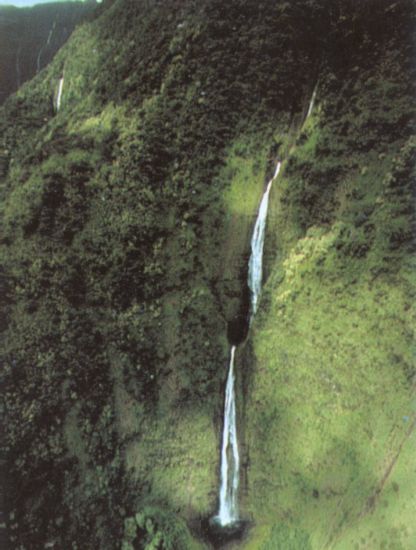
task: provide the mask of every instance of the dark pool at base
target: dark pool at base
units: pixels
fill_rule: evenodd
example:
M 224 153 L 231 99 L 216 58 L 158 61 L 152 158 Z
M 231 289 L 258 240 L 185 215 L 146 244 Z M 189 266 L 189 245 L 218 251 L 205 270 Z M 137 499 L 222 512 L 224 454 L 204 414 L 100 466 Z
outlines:
M 201 525 L 203 533 L 205 539 L 210 542 L 214 549 L 218 549 L 222 548 L 230 542 L 242 540 L 244 539 L 249 528 L 249 521 L 241 519 L 229 525 L 223 526 L 222 527 L 215 516 L 203 520 Z

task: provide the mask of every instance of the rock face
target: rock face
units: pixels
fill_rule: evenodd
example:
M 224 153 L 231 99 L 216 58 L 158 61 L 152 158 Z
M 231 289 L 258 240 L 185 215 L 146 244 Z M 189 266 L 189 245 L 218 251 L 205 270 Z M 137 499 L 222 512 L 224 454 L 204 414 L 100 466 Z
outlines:
M 64 2 L 45 5 L 38 5 L 32 8 L 17 8 L 9 6 L 0 6 L 0 105 L 4 103 L 5 99 L 25 82 L 33 77 L 51 61 L 58 50 L 68 39 L 75 27 L 90 13 L 95 9 L 95 2 Z
M 415 369 L 411 351 L 414 281 L 414 141 L 412 134 L 415 112 L 413 45 L 415 14 L 413 2 L 282 1 L 212 0 L 193 2 L 104 1 L 99 13 L 78 28 L 45 69 L 6 100 L 0 111 L 0 188 L 1 202 L 0 285 L 4 409 L 4 456 L 7 472 L 6 526 L 10 548 L 151 548 L 209 548 L 214 538 L 205 532 L 218 503 L 223 397 L 231 342 L 240 344 L 235 362 L 240 458 L 240 514 L 245 527 L 234 547 L 256 550 L 306 550 L 392 547 L 407 550 L 415 547 Z M 270 192 L 266 231 L 263 287 L 255 318 L 247 334 L 248 295 L 246 283 L 250 238 L 264 187 L 280 158 L 282 169 Z

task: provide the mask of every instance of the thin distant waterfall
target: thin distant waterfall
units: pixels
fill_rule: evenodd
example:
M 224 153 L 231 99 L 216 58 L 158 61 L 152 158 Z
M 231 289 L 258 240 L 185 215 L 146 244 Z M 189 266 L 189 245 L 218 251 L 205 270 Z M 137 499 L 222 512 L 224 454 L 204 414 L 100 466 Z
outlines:
M 222 526 L 230 525 L 239 521 L 238 502 L 239 472 L 240 460 L 238 446 L 236 418 L 235 383 L 234 365 L 236 346 L 232 346 L 231 351 L 230 361 L 225 393 L 224 419 L 221 454 L 221 476 L 219 506 L 218 514 L 215 519 Z M 251 241 L 251 253 L 249 264 L 248 286 L 251 292 L 250 315 L 250 323 L 257 310 L 261 289 L 263 270 L 263 253 L 266 222 L 270 190 L 273 182 L 280 172 L 282 162 L 278 161 L 273 178 L 269 181 L 261 202 Z
M 58 90 L 56 105 L 56 110 L 59 111 L 61 105 L 62 91 L 63 91 L 64 77 L 61 77 L 59 81 L 59 85 Z
M 37 71 L 38 73 L 41 69 L 41 57 L 43 52 L 50 44 L 53 33 L 56 26 L 56 22 L 55 20 L 52 27 L 50 30 L 48 35 L 46 44 L 41 47 L 38 54 L 37 59 Z
M 313 110 L 315 102 L 317 92 L 317 88 L 318 86 L 316 85 L 313 91 L 309 105 L 307 113 L 305 119 L 305 121 L 309 118 Z
M 17 88 L 19 88 L 21 84 L 21 77 L 20 60 L 20 56 L 22 48 L 22 44 L 19 44 L 16 55 L 16 65 L 15 63 L 16 71 L 16 80 Z

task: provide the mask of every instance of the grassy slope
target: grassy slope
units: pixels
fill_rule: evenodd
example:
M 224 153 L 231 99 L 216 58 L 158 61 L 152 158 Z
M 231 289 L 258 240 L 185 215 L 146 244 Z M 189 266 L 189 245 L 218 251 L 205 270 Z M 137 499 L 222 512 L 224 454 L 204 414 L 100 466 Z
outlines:
M 354 504 L 350 517 L 362 510 L 379 477 L 360 466 L 368 458 L 372 470 L 392 418 L 406 402 L 408 387 L 403 371 L 408 341 L 398 327 L 378 350 L 357 338 L 375 332 L 375 300 L 383 300 L 384 327 L 390 327 L 391 313 L 406 321 L 399 308 L 409 303 L 404 285 L 409 191 L 400 184 L 411 162 L 395 160 L 408 134 L 403 121 L 411 115 L 411 98 L 405 84 L 384 88 L 390 70 L 403 68 L 403 59 L 377 58 L 364 67 L 350 59 L 345 73 L 337 54 L 321 72 L 319 108 L 294 146 L 294 138 L 316 78 L 317 37 L 329 35 L 327 25 L 346 21 L 335 10 L 329 23 L 319 4 L 223 2 L 155 5 L 124 0 L 111 5 L 101 18 L 79 29 L 47 70 L 8 101 L 1 115 L 3 194 L 2 282 L 8 319 L 3 358 L 6 365 L 8 420 L 7 443 L 11 476 L 21 492 L 10 497 L 9 523 L 14 543 L 34 547 L 55 539 L 60 546 L 114 548 L 122 538 L 126 546 L 163 539 L 184 548 L 191 544 L 176 516 L 194 521 L 216 509 L 223 380 L 228 359 L 227 333 L 237 335 L 244 310 L 244 282 L 250 230 L 261 190 L 277 151 L 288 159 L 280 187 L 273 190 L 267 247 L 269 279 L 247 354 L 240 359 L 247 366 L 241 388 L 250 388 L 240 425 L 244 441 L 244 512 L 254 517 L 253 549 L 270 539 L 269 549 L 297 531 L 298 550 L 310 534 L 313 544 L 337 539 L 342 516 Z M 358 390 L 375 396 L 393 377 L 384 358 L 393 352 L 399 373 L 381 416 L 369 402 L 360 417 Z M 377 124 L 366 129 L 368 107 L 360 105 L 362 84 L 370 78 L 368 100 L 378 105 Z M 327 530 L 319 518 L 345 492 L 345 502 Z M 56 115 L 53 105 L 61 75 L 65 77 L 61 110 Z M 367 420 L 379 441 L 372 451 L 365 444 Z M 397 108 L 384 114 L 381 99 L 388 93 Z M 368 387 L 362 384 L 363 365 L 368 366 Z M 314 399 L 305 400 L 305 387 L 314 389 Z M 349 315 L 341 315 L 336 300 L 343 303 Z M 401 52 L 400 36 L 390 50 Z M 337 407 L 349 416 L 334 418 Z M 374 380 L 376 364 L 384 378 Z M 344 39 L 350 45 L 348 21 Z M 286 456 L 297 464 L 293 473 Z M 332 358 L 339 353 L 343 367 Z

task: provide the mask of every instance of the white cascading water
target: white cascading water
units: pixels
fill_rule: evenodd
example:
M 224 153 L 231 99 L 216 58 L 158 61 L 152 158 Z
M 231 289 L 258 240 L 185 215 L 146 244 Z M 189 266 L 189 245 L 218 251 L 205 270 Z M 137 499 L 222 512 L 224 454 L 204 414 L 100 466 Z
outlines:
M 234 363 L 236 346 L 232 346 L 230 360 L 229 369 L 226 386 L 224 412 L 224 421 L 221 454 L 221 477 L 219 507 L 218 514 L 215 519 L 222 526 L 231 525 L 239 520 L 238 505 L 239 470 L 240 461 L 239 456 L 237 433 L 236 416 L 235 386 Z M 261 289 L 262 277 L 262 265 L 265 230 L 269 196 L 272 183 L 280 173 L 281 163 L 279 160 L 273 177 L 269 182 L 261 202 L 251 241 L 251 254 L 249 262 L 249 270 L 248 283 L 251 293 L 251 301 L 250 322 L 256 312 Z
M 309 105 L 307 113 L 305 119 L 305 121 L 309 118 L 313 110 L 315 102 L 317 90 L 317 85 L 316 85 L 313 91 L 311 99 Z
M 248 284 L 251 294 L 250 324 L 256 312 L 261 290 L 263 271 L 263 252 L 265 233 L 266 222 L 270 190 L 273 182 L 279 174 L 282 162 L 278 161 L 274 175 L 268 184 L 262 199 L 254 229 L 251 242 L 251 255 L 249 261 L 248 280 Z
M 239 454 L 237 437 L 235 391 L 234 361 L 236 346 L 232 346 L 225 396 L 223 437 L 221 455 L 221 475 L 220 498 L 218 517 L 219 523 L 223 526 L 231 524 L 238 520 L 238 504 L 237 500 L 239 480 Z
M 38 73 L 41 69 L 41 57 L 43 53 L 44 50 L 47 49 L 50 44 L 53 33 L 56 27 L 56 20 L 55 20 L 51 29 L 50 30 L 48 35 L 46 44 L 41 47 L 38 54 L 37 59 L 37 71 Z
M 58 90 L 56 105 L 56 110 L 59 111 L 61 105 L 62 91 L 63 91 L 64 77 L 61 77 L 59 81 L 59 85 Z

